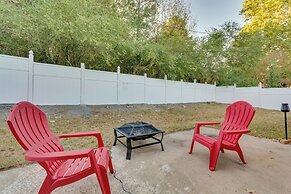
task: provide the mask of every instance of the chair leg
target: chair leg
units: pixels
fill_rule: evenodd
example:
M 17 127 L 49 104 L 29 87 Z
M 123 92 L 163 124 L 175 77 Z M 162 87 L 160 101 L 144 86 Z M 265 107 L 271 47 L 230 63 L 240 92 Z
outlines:
M 224 149 L 222 148 L 220 148 L 220 150 L 223 154 L 224 153 Z
M 106 193 L 104 187 L 102 179 L 101 173 L 99 170 L 95 173 L 99 184 L 100 189 L 102 194 L 105 194 Z
M 52 189 L 51 186 L 52 188 L 53 180 L 52 181 L 51 177 L 47 176 L 46 177 L 38 193 L 39 194 L 47 194 L 51 193 Z
M 235 150 L 238 154 L 241 160 L 245 165 L 246 163 L 246 162 L 244 158 L 243 153 L 239 145 L 238 143 L 235 149 Z
M 101 189 L 102 194 L 111 194 L 110 189 L 107 173 L 107 165 L 106 167 L 102 165 L 98 165 L 97 162 L 94 151 L 92 152 L 90 156 L 90 161 L 93 169 L 94 169 L 99 185 Z
M 193 154 L 192 153 L 194 146 L 194 142 L 195 142 L 193 137 L 190 147 L 189 154 Z
M 215 146 L 211 148 L 210 151 L 209 167 L 210 172 L 211 171 L 214 171 L 215 170 L 218 158 L 220 151 L 219 153 L 220 149 L 221 148 L 218 148 Z
M 194 130 L 192 140 L 190 147 L 189 154 L 192 154 L 193 149 L 195 140 L 194 136 L 195 138 L 195 127 Z
M 112 175 L 114 172 L 112 161 L 111 157 L 109 155 L 109 170 Z
M 102 193 L 103 194 L 111 194 L 109 182 L 107 173 L 107 169 L 102 166 L 99 166 L 99 168 L 96 174 L 98 180 Z

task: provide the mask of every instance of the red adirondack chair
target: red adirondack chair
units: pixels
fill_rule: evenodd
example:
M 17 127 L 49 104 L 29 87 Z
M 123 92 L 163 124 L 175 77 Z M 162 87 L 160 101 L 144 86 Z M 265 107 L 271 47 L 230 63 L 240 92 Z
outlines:
M 44 194 L 52 192 L 55 188 L 72 183 L 92 174 L 95 173 L 103 194 L 110 194 L 110 187 L 107 172 L 108 166 L 111 173 L 114 172 L 110 155 L 108 148 L 104 147 L 103 141 L 100 132 L 93 132 L 75 133 L 58 136 L 54 136 L 48 125 L 48 122 L 45 113 L 34 105 L 28 102 L 20 102 L 13 107 L 8 116 L 7 122 L 11 131 L 16 139 L 26 152 L 25 155 L 26 160 L 38 162 L 46 171 L 47 175 L 39 191 L 39 194 Z M 68 151 L 64 151 L 63 147 L 58 140 L 60 138 L 83 137 L 86 136 L 92 136 L 97 138 L 98 144 L 98 149 L 87 149 Z
M 224 122 L 220 123 L 221 122 L 197 122 L 195 126 L 192 141 L 190 148 L 189 154 L 192 154 L 194 143 L 196 141 L 208 148 L 210 152 L 209 167 L 210 170 L 213 171 L 215 170 L 217 161 L 219 155 L 219 151 L 224 152 L 224 149 L 236 151 L 244 164 L 246 164 L 243 154 L 238 142 L 242 134 L 249 133 L 250 131 L 248 127 L 255 113 L 255 109 L 248 103 L 243 101 L 237 101 L 227 107 Z M 209 125 L 215 125 L 220 124 L 221 126 L 219 134 L 217 138 L 209 137 L 200 133 L 200 127 L 204 125 L 204 126 Z

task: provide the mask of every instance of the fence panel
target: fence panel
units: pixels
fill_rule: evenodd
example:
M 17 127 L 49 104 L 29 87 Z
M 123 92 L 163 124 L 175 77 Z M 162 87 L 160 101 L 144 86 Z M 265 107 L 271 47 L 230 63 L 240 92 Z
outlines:
M 147 78 L 146 81 L 146 102 L 144 103 L 155 104 L 164 104 L 166 99 L 165 98 L 166 93 L 165 88 L 165 80 L 151 78 Z
M 166 98 L 166 102 L 169 103 L 182 103 L 181 83 L 182 82 L 177 81 L 167 80 L 166 87 L 166 94 L 167 94 Z
M 92 104 L 90 105 L 99 104 L 116 104 L 118 103 L 117 98 L 117 73 L 100 71 L 90 70 L 85 70 L 85 100 L 85 104 Z
M 119 74 L 119 91 L 118 95 L 119 103 L 122 104 L 131 104 L 144 103 L 144 77 L 142 76 L 133 75 L 125 74 Z
M 215 102 L 216 94 L 215 95 L 215 90 L 216 86 L 211 84 L 205 84 L 206 90 L 206 97 L 208 98 L 204 99 L 204 102 Z
M 254 106 L 255 107 L 260 107 L 261 102 L 260 104 L 259 92 L 260 88 L 256 87 L 238 87 L 240 88 L 236 88 L 236 100 L 243 100 L 248 102 Z
M 188 103 L 191 102 L 195 102 L 195 85 L 196 84 L 192 83 L 183 82 L 182 87 L 182 102 Z
M 215 100 L 215 87 L 214 85 L 206 84 L 196 83 L 196 102 L 214 102 Z
M 5 55 L 0 55 L 0 103 L 16 103 L 20 101 L 27 100 L 28 98 L 28 59 L 26 58 L 17 57 L 13 57 Z
M 263 107 L 267 109 L 271 109 L 280 110 L 282 102 L 283 103 L 288 103 L 290 107 L 291 105 L 291 88 L 265 88 L 261 89 L 261 107 Z
M 47 64 L 39 63 L 34 63 L 34 83 L 33 98 L 33 102 L 37 104 L 56 105 L 68 105 L 72 104 L 73 105 L 80 104 L 80 68 L 69 67 L 56 65 Z
M 235 97 L 234 94 L 235 96 L 234 91 L 236 88 L 233 86 L 224 86 L 222 87 L 216 87 L 216 102 L 222 103 L 226 103 L 229 104 L 233 102 Z

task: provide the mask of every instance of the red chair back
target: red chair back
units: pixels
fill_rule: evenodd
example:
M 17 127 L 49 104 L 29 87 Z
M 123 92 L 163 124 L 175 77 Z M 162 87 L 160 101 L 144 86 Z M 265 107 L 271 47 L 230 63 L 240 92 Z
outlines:
M 48 125 L 48 122 L 45 113 L 38 108 L 34 105 L 28 102 L 18 102 L 12 109 L 7 118 L 7 122 L 14 136 L 19 143 L 25 151 L 33 151 L 37 153 L 45 153 L 50 152 L 63 151 L 64 149 L 52 132 Z M 63 161 L 53 161 L 51 162 L 40 162 L 40 165 L 46 169 L 48 173 L 53 174 L 57 168 Z
M 244 101 L 238 101 L 228 106 L 226 110 L 226 113 L 224 121 L 222 124 L 222 126 L 221 130 L 223 131 L 240 130 L 248 128 L 249 125 L 255 113 L 255 109 L 248 103 Z M 234 134 L 232 135 L 225 135 L 223 139 L 224 140 L 233 144 L 237 143 L 242 134 Z

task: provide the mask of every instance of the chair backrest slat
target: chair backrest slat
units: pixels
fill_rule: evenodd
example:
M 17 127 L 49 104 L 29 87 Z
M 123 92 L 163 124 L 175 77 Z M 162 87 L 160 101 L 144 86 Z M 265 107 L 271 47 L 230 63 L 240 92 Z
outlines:
M 27 113 L 27 109 L 21 109 L 20 108 L 19 113 L 21 120 L 22 125 L 23 123 L 23 129 L 24 127 L 25 131 L 29 137 L 33 144 L 35 144 L 40 141 L 36 135 L 34 131 L 31 126 L 31 121 L 28 117 L 30 116 Z M 32 133 L 29 132 L 31 131 Z
M 221 130 L 224 131 L 239 130 L 246 129 L 249 125 L 255 113 L 255 109 L 248 103 L 244 101 L 237 101 L 227 107 L 224 121 L 222 124 Z M 231 143 L 236 144 L 241 136 L 241 134 L 233 134 L 231 135 L 225 135 L 223 139 L 225 141 L 227 141 Z
M 38 131 L 39 131 L 44 139 L 48 138 L 46 137 L 51 137 L 52 135 L 50 131 L 50 128 L 49 130 L 46 122 L 47 121 L 43 121 L 46 120 L 46 116 L 45 118 L 44 113 L 43 114 L 40 112 L 33 111 L 34 113 L 33 118 Z
M 35 137 L 38 141 L 40 141 L 45 138 L 44 137 L 41 133 L 37 126 L 34 117 L 35 119 L 34 113 L 35 115 L 35 111 L 30 107 L 27 107 L 26 110 L 26 118 L 29 123 L 29 126 Z
M 33 146 L 33 142 L 29 141 L 31 140 L 31 137 L 29 137 L 28 132 L 25 127 L 22 121 L 22 116 L 20 112 L 18 112 L 15 116 L 12 121 L 14 130 L 14 136 L 16 135 L 20 140 L 21 138 L 21 142 L 19 142 L 25 150 L 28 150 L 30 146 L 31 147 Z

